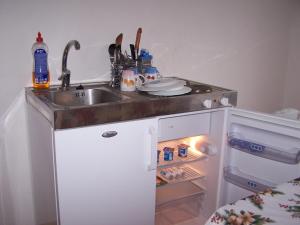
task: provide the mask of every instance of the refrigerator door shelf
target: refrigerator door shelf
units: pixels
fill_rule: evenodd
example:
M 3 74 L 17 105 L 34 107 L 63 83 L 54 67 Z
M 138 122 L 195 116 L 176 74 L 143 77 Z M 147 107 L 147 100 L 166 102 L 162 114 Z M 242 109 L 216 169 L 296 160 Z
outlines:
M 290 164 L 298 164 L 300 161 L 300 149 L 298 148 L 294 148 L 287 150 L 276 147 L 269 146 L 264 144 L 258 143 L 254 141 L 243 138 L 241 134 L 232 132 L 233 133 L 229 133 L 228 139 L 228 143 L 232 148 L 260 157 L 270 159 L 276 161 L 285 163 Z
M 249 175 L 241 171 L 236 167 L 230 166 L 224 168 L 223 172 L 224 174 L 224 178 L 226 181 L 252 192 L 257 192 L 262 191 L 269 187 L 274 187 L 275 185 L 274 183 L 258 178 L 254 176 Z

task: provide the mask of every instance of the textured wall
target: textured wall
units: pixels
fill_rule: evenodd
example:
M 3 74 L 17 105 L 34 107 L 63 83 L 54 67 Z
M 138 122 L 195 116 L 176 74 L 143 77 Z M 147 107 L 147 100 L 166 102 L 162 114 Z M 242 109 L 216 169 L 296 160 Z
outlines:
M 56 82 L 61 70 L 61 58 L 64 47 L 69 40 L 76 39 L 81 43 L 81 51 L 70 50 L 68 65 L 72 72 L 71 83 L 87 80 L 109 80 L 109 61 L 107 51 L 108 46 L 120 31 L 124 33 L 124 48 L 134 41 L 136 30 L 140 25 L 143 29 L 141 46 L 149 49 L 154 55 L 154 63 L 164 76 L 178 76 L 239 90 L 239 107 L 268 112 L 282 107 L 284 77 L 287 63 L 290 16 L 296 2 L 292 0 L 253 0 L 249 1 L 233 0 L 220 1 L 214 0 L 163 0 L 147 1 L 143 0 L 113 1 L 32 1 L 0 0 L 0 84 L 1 152 L 0 157 L 1 185 L 0 190 L 5 208 L 0 208 L 1 218 L 6 221 L 5 225 L 32 225 L 34 220 L 32 210 L 30 174 L 26 133 L 26 122 L 23 92 L 23 87 L 31 85 L 31 77 L 32 61 L 31 48 L 37 32 L 41 31 L 50 50 L 49 59 L 52 80 Z

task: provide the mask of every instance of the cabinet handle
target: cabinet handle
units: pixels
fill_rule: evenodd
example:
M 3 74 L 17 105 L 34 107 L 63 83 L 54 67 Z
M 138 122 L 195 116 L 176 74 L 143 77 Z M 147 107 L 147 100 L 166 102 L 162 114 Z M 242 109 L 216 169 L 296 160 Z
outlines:
M 148 131 L 150 136 L 150 161 L 148 166 L 148 170 L 155 170 L 157 166 L 157 135 L 156 131 L 154 127 L 150 127 Z
M 116 136 L 118 134 L 117 131 L 107 131 L 103 133 L 102 136 L 102 137 L 106 138 L 110 138 Z

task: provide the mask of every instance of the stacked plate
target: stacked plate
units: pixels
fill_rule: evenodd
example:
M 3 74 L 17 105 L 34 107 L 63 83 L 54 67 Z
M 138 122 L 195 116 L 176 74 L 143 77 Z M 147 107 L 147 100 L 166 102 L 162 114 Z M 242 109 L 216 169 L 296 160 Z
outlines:
M 160 96 L 171 96 L 182 95 L 191 92 L 192 88 L 185 86 L 186 85 L 186 81 L 175 78 L 171 78 L 165 77 L 153 81 L 147 82 L 137 88 L 140 91 L 147 92 L 148 94 Z

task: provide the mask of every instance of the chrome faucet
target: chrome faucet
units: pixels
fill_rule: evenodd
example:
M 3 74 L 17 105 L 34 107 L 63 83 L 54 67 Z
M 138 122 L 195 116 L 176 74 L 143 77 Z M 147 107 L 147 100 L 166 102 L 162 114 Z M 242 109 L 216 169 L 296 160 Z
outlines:
M 67 62 L 68 54 L 70 49 L 74 44 L 75 49 L 78 50 L 80 49 L 80 43 L 76 40 L 72 40 L 68 42 L 65 48 L 63 53 L 62 64 L 62 75 L 57 79 L 62 81 L 61 87 L 64 89 L 66 89 L 69 87 L 70 83 L 70 79 L 71 71 L 67 69 Z

